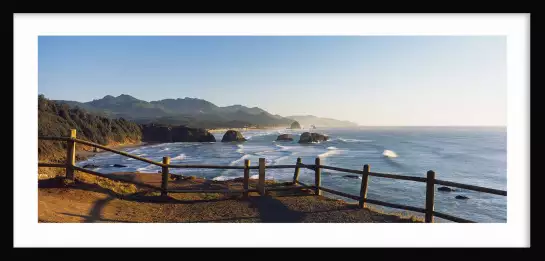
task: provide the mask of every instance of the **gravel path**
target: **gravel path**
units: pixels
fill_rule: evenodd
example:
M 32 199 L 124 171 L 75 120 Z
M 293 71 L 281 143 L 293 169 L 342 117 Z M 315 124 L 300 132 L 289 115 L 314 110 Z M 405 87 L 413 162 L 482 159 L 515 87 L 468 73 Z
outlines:
M 271 192 L 264 197 L 251 192 L 249 199 L 243 199 L 238 195 L 208 194 L 199 193 L 179 194 L 171 194 L 167 197 L 160 197 L 157 192 L 142 190 L 136 193 L 125 195 L 117 194 L 98 185 L 78 181 L 73 184 L 66 185 L 58 179 L 39 181 L 38 195 L 39 203 L 39 222 L 127 222 L 131 223 L 144 222 L 251 222 L 274 223 L 344 223 L 393 222 L 413 222 L 409 219 L 403 219 L 398 216 L 378 213 L 367 209 L 361 209 L 354 205 L 342 201 L 314 195 L 308 190 L 284 192 Z M 232 188 L 241 186 L 240 182 L 215 182 L 199 179 L 190 179 L 169 182 L 169 186 L 180 188 Z M 122 176 L 156 185 L 160 182 L 160 175 L 126 174 Z M 252 182 L 251 186 L 256 184 Z

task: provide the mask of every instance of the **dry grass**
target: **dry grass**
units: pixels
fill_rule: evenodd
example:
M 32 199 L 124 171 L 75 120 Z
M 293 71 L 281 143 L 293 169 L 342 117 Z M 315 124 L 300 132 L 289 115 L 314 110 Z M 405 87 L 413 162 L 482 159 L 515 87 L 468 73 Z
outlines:
M 389 211 L 387 212 L 382 209 L 368 205 L 364 207 L 375 213 L 385 215 L 389 215 L 396 216 L 402 219 L 409 220 L 413 222 L 420 222 L 424 224 L 425 220 L 423 216 L 417 216 L 409 213 L 405 211 L 399 211 L 391 212 Z
M 403 223 L 422 222 L 422 218 L 402 212 L 396 213 L 387 213 L 379 209 L 369 208 L 361 209 L 355 204 L 350 204 L 340 200 L 314 195 L 312 190 L 279 191 L 271 192 L 266 196 L 260 196 L 255 193 L 250 193 L 250 199 L 242 199 L 240 194 L 202 193 L 170 193 L 164 198 L 159 191 L 147 190 L 128 183 L 108 179 L 76 171 L 76 182 L 70 183 L 59 177 L 55 179 L 58 185 L 52 186 L 39 186 L 39 222 L 230 222 L 317 223 L 357 223 L 368 222 Z M 237 181 L 214 182 L 197 178 L 169 182 L 169 185 L 181 189 L 201 188 L 206 189 L 224 189 L 228 187 L 240 189 L 242 183 Z M 139 181 L 155 186 L 160 184 L 160 175 L 125 173 Z M 267 184 L 286 185 L 290 183 L 276 183 L 267 180 Z M 250 186 L 256 182 L 251 180 Z M 123 175 L 122 172 L 114 175 Z
M 75 175 L 77 181 L 86 183 L 91 184 L 95 184 L 101 187 L 112 191 L 117 194 L 124 195 L 132 194 L 138 192 L 137 187 L 133 184 L 117 181 L 112 180 L 105 178 L 100 177 L 82 172 L 76 171 Z

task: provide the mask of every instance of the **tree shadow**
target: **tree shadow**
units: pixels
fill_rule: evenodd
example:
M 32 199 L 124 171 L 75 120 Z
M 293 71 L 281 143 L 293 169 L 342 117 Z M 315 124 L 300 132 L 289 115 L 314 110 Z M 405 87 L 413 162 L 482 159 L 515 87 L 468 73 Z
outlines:
M 176 199 L 170 196 L 162 196 L 157 192 L 152 195 L 153 189 L 143 189 L 135 193 L 129 194 L 121 194 L 96 184 L 88 183 L 76 180 L 74 183 L 67 183 L 63 177 L 50 179 L 40 180 L 38 184 L 38 188 L 63 188 L 72 189 L 102 193 L 109 195 L 107 198 L 96 201 L 87 215 L 80 215 L 65 213 L 61 213 L 67 215 L 83 217 L 85 223 L 104 222 L 125 222 L 114 220 L 106 219 L 102 217 L 103 210 L 108 203 L 116 198 L 135 202 L 150 203 L 189 204 L 208 202 L 214 202 L 230 200 L 238 200 L 241 198 L 233 195 L 221 198 L 213 199 L 185 200 Z M 256 209 L 259 215 L 255 217 L 234 217 L 223 220 L 219 219 L 215 220 L 201 221 L 205 222 L 231 221 L 249 219 L 258 219 L 262 222 L 267 223 L 300 223 L 305 217 L 307 213 L 291 210 L 283 203 L 274 197 L 281 196 L 287 196 L 287 194 L 301 196 L 309 196 L 310 192 L 301 191 L 298 193 L 292 193 L 276 191 L 271 194 L 260 196 L 251 196 L 246 200 L 249 204 L 249 207 Z M 208 181 L 209 182 L 197 183 L 183 189 L 209 189 L 218 187 L 220 184 Z
M 250 207 L 257 209 L 259 213 L 259 217 L 262 222 L 269 223 L 297 223 L 303 220 L 306 214 L 296 211 L 290 209 L 280 201 L 276 199 L 269 195 L 263 195 L 265 196 L 249 197 Z
M 73 216 L 85 218 L 85 221 L 83 222 L 90 223 L 100 223 L 97 221 L 107 222 L 126 223 L 137 223 L 135 222 L 119 220 L 108 219 L 102 218 L 101 217 L 97 218 L 93 216 L 86 215 L 82 215 L 66 213 L 61 213 L 61 214 L 69 216 Z M 89 220 L 91 221 L 88 221 Z

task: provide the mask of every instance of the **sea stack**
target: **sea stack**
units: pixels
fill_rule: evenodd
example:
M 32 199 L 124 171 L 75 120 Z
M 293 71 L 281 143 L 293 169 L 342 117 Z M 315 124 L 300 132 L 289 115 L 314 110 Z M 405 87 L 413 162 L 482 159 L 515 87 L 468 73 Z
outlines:
M 239 131 L 231 130 L 229 130 L 223 135 L 222 142 L 236 142 L 247 141 Z
M 293 129 L 301 129 L 301 128 L 300 124 L 296 121 L 295 121 L 291 124 L 290 128 Z
M 306 143 L 319 142 L 326 141 L 330 138 L 327 136 L 322 134 L 316 133 L 304 132 L 300 137 L 299 143 Z
M 293 136 L 290 134 L 281 134 L 283 135 L 279 135 L 276 140 L 279 141 L 293 141 Z

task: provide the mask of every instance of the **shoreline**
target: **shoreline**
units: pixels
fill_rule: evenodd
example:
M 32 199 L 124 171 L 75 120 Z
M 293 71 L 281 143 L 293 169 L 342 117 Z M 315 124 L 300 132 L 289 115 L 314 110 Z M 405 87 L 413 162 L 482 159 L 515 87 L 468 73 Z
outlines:
M 256 131 L 277 130 L 286 129 L 286 127 L 266 127 L 262 128 L 224 128 L 210 129 L 206 129 L 208 132 L 213 133 L 224 133 L 228 131 L 229 130 L 233 130 L 241 132 L 244 131 Z
M 77 159 L 79 156 L 80 160 L 77 160 L 78 162 L 86 160 L 100 154 L 107 152 L 109 152 L 105 150 L 95 151 L 78 150 L 76 151 L 76 155 Z M 120 144 L 121 145 L 107 146 L 107 147 L 112 149 L 119 150 L 127 148 L 136 148 L 140 147 L 154 144 L 158 144 L 159 143 L 147 142 L 138 142 L 140 143 Z

